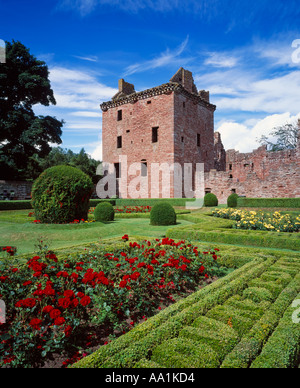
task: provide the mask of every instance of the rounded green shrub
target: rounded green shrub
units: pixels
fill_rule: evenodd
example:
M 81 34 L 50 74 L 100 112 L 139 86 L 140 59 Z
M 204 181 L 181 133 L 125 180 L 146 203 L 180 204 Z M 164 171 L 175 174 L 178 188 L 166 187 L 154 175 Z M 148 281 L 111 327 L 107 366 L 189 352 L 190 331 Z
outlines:
M 150 213 L 150 224 L 153 225 L 176 225 L 176 213 L 174 209 L 169 203 L 165 202 L 160 202 L 153 206 L 153 207 Z
M 114 216 L 115 214 L 113 206 L 108 202 L 104 202 L 97 205 L 94 212 L 94 216 L 96 221 L 105 222 L 114 220 Z
M 32 188 L 32 205 L 35 213 L 36 219 L 44 223 L 67 223 L 82 219 L 86 220 L 88 218 L 89 202 L 94 186 L 90 177 L 80 170 L 70 166 L 62 165 L 49 168 L 42 173 L 35 181 Z
M 234 193 L 232 193 L 227 199 L 227 207 L 233 208 L 237 207 L 237 199 L 239 198 L 238 194 Z
M 215 194 L 211 193 L 207 193 L 204 198 L 204 206 L 207 207 L 213 207 L 218 206 L 218 200 Z

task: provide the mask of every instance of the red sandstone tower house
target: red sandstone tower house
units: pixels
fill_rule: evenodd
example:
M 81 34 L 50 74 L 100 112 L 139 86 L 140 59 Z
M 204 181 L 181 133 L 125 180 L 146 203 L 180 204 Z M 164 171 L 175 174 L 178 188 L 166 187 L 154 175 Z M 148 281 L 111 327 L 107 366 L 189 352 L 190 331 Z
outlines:
M 117 194 L 124 198 L 130 197 L 128 190 L 130 183 L 139 174 L 141 179 L 147 179 L 148 185 L 140 189 L 140 197 L 165 197 L 162 180 L 163 171 L 158 175 L 151 174 L 151 166 L 158 164 L 164 169 L 163 163 L 170 165 L 176 164 L 183 167 L 184 164 L 192 164 L 192 174 L 194 174 L 196 163 L 202 163 L 206 172 L 215 168 L 215 155 L 214 114 L 216 106 L 209 102 L 209 92 L 202 90 L 198 92 L 191 72 L 180 68 L 168 83 L 147 90 L 136 92 L 133 85 L 126 82 L 123 79 L 119 80 L 119 92 L 109 101 L 100 105 L 103 112 L 102 138 L 103 146 L 103 161 L 114 165 L 116 170 L 116 176 L 118 183 L 125 179 L 125 186 L 118 187 Z M 126 170 L 122 164 L 125 156 L 127 160 L 127 167 L 137 162 L 141 167 L 138 174 Z M 174 187 L 171 173 L 170 197 L 174 197 Z M 185 191 L 181 188 L 176 193 L 182 192 L 185 197 Z M 225 158 L 224 152 L 221 157 Z M 225 159 L 222 164 L 225 166 Z

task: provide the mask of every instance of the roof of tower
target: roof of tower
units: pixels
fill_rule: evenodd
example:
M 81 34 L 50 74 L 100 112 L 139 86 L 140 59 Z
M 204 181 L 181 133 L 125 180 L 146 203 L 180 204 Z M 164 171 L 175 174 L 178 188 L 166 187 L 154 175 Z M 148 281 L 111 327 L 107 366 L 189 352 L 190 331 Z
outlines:
M 194 102 L 204 106 L 211 110 L 215 110 L 217 107 L 209 102 L 209 92 L 202 90 L 198 92 L 193 79 L 191 71 L 186 70 L 181 67 L 174 75 L 169 82 L 156 87 L 139 92 L 136 92 L 133 85 L 126 82 L 123 79 L 119 80 L 119 92 L 113 97 L 111 101 L 105 102 L 100 105 L 101 109 L 105 111 L 109 109 L 129 103 L 133 103 L 140 100 L 163 94 L 168 94 L 173 92 L 180 93 L 193 100 Z

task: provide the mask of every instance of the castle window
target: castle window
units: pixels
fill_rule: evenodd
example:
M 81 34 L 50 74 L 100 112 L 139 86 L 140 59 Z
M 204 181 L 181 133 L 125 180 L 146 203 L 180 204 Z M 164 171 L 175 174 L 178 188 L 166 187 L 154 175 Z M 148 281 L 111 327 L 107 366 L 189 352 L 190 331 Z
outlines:
M 147 175 L 147 162 L 143 162 L 142 160 L 141 167 L 141 175 L 142 177 L 146 177 Z
M 118 136 L 117 139 L 117 148 L 122 148 L 122 136 Z
M 183 103 L 183 108 L 187 107 L 186 106 L 186 103 L 184 101 Z
M 114 165 L 116 174 L 116 178 L 119 179 L 121 176 L 121 172 L 120 163 L 115 163 Z
M 122 119 L 122 110 L 118 110 L 117 115 L 117 121 L 121 121 Z
M 147 102 L 148 105 L 151 104 L 152 101 L 150 100 L 148 101 Z
M 200 147 L 201 145 L 201 137 L 199 133 L 197 135 L 197 147 Z
M 159 127 L 153 127 L 152 130 L 152 143 L 154 143 L 158 142 L 158 131 Z
M 229 164 L 229 170 L 232 170 L 232 164 Z
M 181 141 L 183 144 L 184 140 L 184 137 L 181 137 Z
M 231 173 L 229 177 L 231 180 L 233 177 L 233 175 Z

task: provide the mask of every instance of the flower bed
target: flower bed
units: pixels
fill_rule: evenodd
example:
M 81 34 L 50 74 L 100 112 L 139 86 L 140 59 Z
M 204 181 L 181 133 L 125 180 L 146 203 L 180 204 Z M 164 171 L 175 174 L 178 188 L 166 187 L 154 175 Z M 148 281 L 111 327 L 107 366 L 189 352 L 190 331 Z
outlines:
M 137 323 L 157 313 L 162 307 L 173 303 L 175 299 L 198 288 L 205 279 L 223 275 L 227 271 L 218 265 L 217 256 L 218 249 L 201 252 L 194 246 L 183 241 L 177 242 L 167 238 L 160 240 L 139 242 L 128 242 L 129 238 L 126 234 L 123 238 L 122 249 L 116 249 L 109 252 L 99 249 L 94 249 L 75 259 L 59 260 L 54 253 L 42 249 L 38 256 L 33 257 L 23 266 L 18 265 L 10 259 L 2 261 L 0 281 L 0 298 L 5 301 L 7 314 L 6 325 L 1 325 L 0 358 L 0 366 L 26 367 L 43 365 L 53 354 L 65 352 L 69 359 L 64 362 L 64 366 L 76 361 L 83 356 L 77 352 L 78 341 L 84 333 L 90 335 L 90 325 L 109 328 L 110 333 L 118 332 L 123 333 L 129 330 Z
M 118 213 L 136 214 L 137 213 L 150 213 L 152 208 L 149 206 L 134 206 L 132 207 L 128 206 L 124 206 L 120 208 L 118 207 L 115 208 L 115 212 Z
M 236 222 L 233 227 L 237 229 L 258 230 L 272 231 L 283 232 L 287 232 L 291 233 L 300 231 L 300 216 L 294 217 L 287 214 L 282 214 L 279 212 L 269 213 L 263 212 L 249 211 L 243 210 L 223 209 L 212 211 L 213 216 L 227 219 L 236 220 Z
M 74 219 L 73 221 L 68 224 L 77 224 L 88 223 L 92 223 L 96 221 L 93 219 L 87 219 L 89 220 L 81 219 Z M 42 221 L 34 219 L 36 220 L 32 221 L 33 224 L 41 224 L 41 222 Z M 29 212 L 28 215 L 28 217 L 34 217 L 35 215 L 35 213 L 33 212 Z M 91 208 L 88 212 L 88 214 L 92 214 L 94 210 L 94 208 Z

